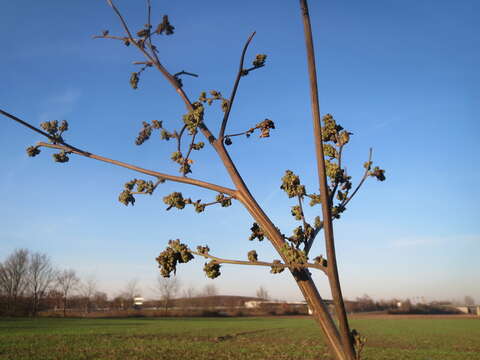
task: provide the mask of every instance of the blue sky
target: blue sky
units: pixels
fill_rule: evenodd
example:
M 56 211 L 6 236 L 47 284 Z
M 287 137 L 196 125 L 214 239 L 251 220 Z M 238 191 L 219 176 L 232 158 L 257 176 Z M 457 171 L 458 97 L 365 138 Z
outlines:
M 344 156 L 350 174 L 359 179 L 370 146 L 374 148 L 374 161 L 386 169 L 387 182 L 368 181 L 340 220 L 335 223 L 340 272 L 347 299 L 367 294 L 375 298 L 418 297 L 449 299 L 472 295 L 480 302 L 478 255 L 480 251 L 478 137 L 479 98 L 480 28 L 476 16 L 480 11 L 478 1 L 345 1 L 311 1 L 310 7 L 315 41 L 322 115 L 328 112 L 354 134 Z M 34 158 L 27 158 L 24 149 L 42 138 L 8 119 L 2 119 L 0 137 L 3 150 L 0 154 L 0 260 L 20 246 L 49 254 L 57 266 L 76 269 L 83 278 L 94 274 L 103 290 L 115 295 L 132 277 L 140 279 L 144 294 L 149 294 L 157 274 L 155 258 L 170 239 L 179 238 L 191 245 L 208 244 L 216 255 L 227 258 L 245 258 L 249 249 L 256 248 L 262 260 L 277 258 L 268 243 L 255 244 L 248 241 L 251 218 L 238 203 L 228 209 L 211 208 L 199 215 L 191 209 L 166 211 L 161 197 L 173 191 L 182 191 L 184 195 L 209 200 L 215 194 L 171 182 L 161 186 L 151 198 L 137 198 L 136 206 L 127 208 L 116 200 L 125 182 L 137 176 L 134 172 L 74 156 L 68 164 L 53 163 L 49 150 Z M 152 69 L 143 74 L 138 90 L 131 90 L 128 79 L 141 55 L 113 40 L 93 40 L 91 36 L 109 28 L 111 34 L 122 34 L 117 19 L 104 1 L 48 1 L 19 0 L 1 4 L 0 27 L 4 35 L 1 60 L 0 107 L 34 124 L 53 119 L 70 121 L 66 141 L 94 153 L 175 175 L 178 171 L 168 158 L 174 146 L 154 138 L 138 148 L 133 142 L 144 120 L 160 119 L 170 130 L 178 126 L 185 107 L 167 82 Z M 229 95 L 243 44 L 252 31 L 258 31 L 246 57 L 252 60 L 257 53 L 268 54 L 267 65 L 242 80 L 227 132 L 243 131 L 267 117 L 277 124 L 270 139 L 237 139 L 229 149 L 248 185 L 272 219 L 287 234 L 296 225 L 289 213 L 292 204 L 279 189 L 280 179 L 287 168 L 297 173 L 312 192 L 316 186 L 303 30 L 297 1 L 187 1 L 165 2 L 153 0 L 155 22 L 167 13 L 176 29 L 174 36 L 159 38 L 160 59 L 172 73 L 183 70 L 200 74 L 199 79 L 184 78 L 184 88 L 192 99 L 202 91 L 214 89 Z M 271 275 L 266 268 L 222 266 L 222 276 L 214 282 L 222 293 L 251 295 L 263 284 L 274 298 L 297 299 L 301 296 L 289 274 Z M 232 186 L 211 149 L 196 155 L 192 177 Z M 203 260 L 180 267 L 178 274 L 184 286 L 200 288 L 213 282 L 202 273 Z M 116 1 L 134 31 L 146 23 L 144 2 Z M 222 113 L 212 106 L 204 119 L 211 129 L 218 129 Z M 326 278 L 316 275 L 321 293 L 329 297 Z M 323 253 L 320 237 L 312 254 Z M 308 212 L 312 219 L 319 207 Z

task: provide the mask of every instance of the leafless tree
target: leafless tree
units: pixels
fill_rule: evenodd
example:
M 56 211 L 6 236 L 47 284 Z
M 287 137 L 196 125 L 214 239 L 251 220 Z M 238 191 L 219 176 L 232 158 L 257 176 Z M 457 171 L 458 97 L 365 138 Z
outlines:
M 208 284 L 204 286 L 202 293 L 203 296 L 214 296 L 218 295 L 218 291 L 217 287 L 213 284 Z
M 60 271 L 57 275 L 57 282 L 59 290 L 62 294 L 63 298 L 63 312 L 64 318 L 66 315 L 66 311 L 68 303 L 68 298 L 71 294 L 77 290 L 80 283 L 80 280 L 76 274 L 75 270 L 70 269 L 68 270 L 64 270 Z
M 141 292 L 141 289 L 139 285 L 139 280 L 138 278 L 134 278 L 129 281 L 128 281 L 123 290 L 118 297 L 122 299 L 122 306 L 125 310 L 125 308 L 129 308 L 133 306 L 134 300 L 135 297 L 140 296 Z
M 47 292 L 53 288 L 57 274 L 55 269 L 52 264 L 50 258 L 45 254 L 37 253 L 30 254 L 30 258 L 28 268 L 27 286 L 31 297 L 32 307 L 32 315 L 34 316 L 37 314 L 40 302 L 46 296 Z
M 182 293 L 182 296 L 187 299 L 190 299 L 196 296 L 196 291 L 194 287 L 190 286 L 186 288 L 185 288 Z
M 171 300 L 176 296 L 180 289 L 180 282 L 177 277 L 166 278 L 159 275 L 157 278 L 156 287 L 157 292 L 159 293 L 163 302 L 165 312 L 167 312 L 169 308 Z
M 7 313 L 15 313 L 18 298 L 23 295 L 28 285 L 29 254 L 28 249 L 17 249 L 10 255 L 6 259 L 0 266 L 0 291 L 7 297 Z
M 95 296 L 97 292 L 98 287 L 97 280 L 94 275 L 89 275 L 84 281 L 80 283 L 79 290 L 80 294 L 81 294 L 85 301 L 85 312 L 89 312 L 92 304 L 92 301 Z
M 139 285 L 139 280 L 138 278 L 134 278 L 129 281 L 126 285 L 124 289 L 124 293 L 126 297 L 133 299 L 135 297 L 140 295 L 141 291 L 141 289 Z
M 262 286 L 261 286 L 257 289 L 256 294 L 256 296 L 261 299 L 267 300 L 269 299 L 269 295 L 267 289 Z
M 464 301 L 465 305 L 470 306 L 476 305 L 475 304 L 475 300 L 472 296 L 468 296 L 468 295 L 464 297 Z
M 264 208 L 259 204 L 237 168 L 227 147 L 240 136 L 250 137 L 253 133 L 259 133 L 260 138 L 268 138 L 275 127 L 273 120 L 266 119 L 241 132 L 230 133 L 229 119 L 241 78 L 265 66 L 266 54 L 257 54 L 251 66 L 245 65 L 245 56 L 255 33 L 249 36 L 242 50 L 238 69 L 230 96 L 226 99 L 219 91 L 201 92 L 199 97 L 192 101 L 183 86 L 182 77 L 198 75 L 184 71 L 170 73 L 161 60 L 161 48 L 154 45 L 154 38 L 173 34 L 175 27 L 171 25 L 166 14 L 156 28 L 152 24 L 151 0 L 147 0 L 147 12 L 145 25 L 137 31 L 130 28 L 113 0 L 106 0 L 121 24 L 124 33 L 115 36 L 106 30 L 93 38 L 114 40 L 137 49 L 143 58 L 133 63 L 141 68 L 130 75 L 130 83 L 133 89 L 137 89 L 140 78 L 147 69 L 157 69 L 181 98 L 187 110 L 177 130 L 169 131 L 163 127 L 163 122 L 156 120 L 144 122 L 135 144 L 140 145 L 149 139 L 154 131 L 159 131 L 163 140 L 174 139 L 176 147 L 170 159 L 179 165 L 180 176 L 160 172 L 98 155 L 71 145 L 62 138 L 69 126 L 67 122 L 50 121 L 42 123 L 40 129 L 6 111 L 0 110 L 1 114 L 46 137 L 51 142 L 39 142 L 27 149 L 28 156 L 37 156 L 43 148 L 59 151 L 53 155 L 55 162 L 66 163 L 71 155 L 77 155 L 129 169 L 153 178 L 153 180 L 134 179 L 127 182 L 118 199 L 125 205 L 134 204 L 136 196 L 151 195 L 159 185 L 167 181 L 190 185 L 210 190 L 216 193 L 215 201 L 205 202 L 184 197 L 181 192 L 174 192 L 162 198 L 168 210 L 175 208 L 180 210 L 190 205 L 198 212 L 203 212 L 207 207 L 218 205 L 226 207 L 237 201 L 245 207 L 254 220 L 250 240 L 268 239 L 280 258 L 272 261 L 259 261 L 255 250 L 248 251 L 247 260 L 227 259 L 212 255 L 208 246 L 198 246 L 195 251 L 178 240 L 171 240 L 166 248 L 157 258 L 162 276 L 169 277 L 179 263 L 185 263 L 197 256 L 208 260 L 204 267 L 205 274 L 211 278 L 219 277 L 222 264 L 231 264 L 270 267 L 272 273 L 279 273 L 285 270 L 289 271 L 311 309 L 315 319 L 323 331 L 331 353 L 336 360 L 358 360 L 365 340 L 357 331 L 350 329 L 346 314 L 337 265 L 333 227 L 333 221 L 339 218 L 368 177 L 373 177 L 380 181 L 385 180 L 384 170 L 372 165 L 372 150 L 364 164 L 364 172 L 355 187 L 345 166 L 342 154 L 352 134 L 339 125 L 330 113 L 320 117 L 317 77 L 312 32 L 307 0 L 300 0 L 300 12 L 304 30 L 309 78 L 310 96 L 318 182 L 312 192 L 308 192 L 296 174 L 289 170 L 285 172 L 281 187 L 296 204 L 291 209 L 291 213 L 300 225 L 292 230 L 292 236 L 287 236 L 274 224 Z M 232 185 L 229 187 L 186 176 L 192 172 L 192 154 L 206 146 L 203 141 L 198 142 L 197 135 L 204 137 L 228 173 Z M 328 280 L 333 300 L 337 321 L 331 316 L 309 272 L 314 269 L 323 272 Z M 218 101 L 223 112 L 217 132 L 213 128 L 212 123 L 203 120 L 208 105 Z M 322 231 L 327 254 L 310 258 L 312 246 Z M 307 201 L 311 206 L 320 205 L 321 209 L 313 222 L 306 217 L 303 209 Z

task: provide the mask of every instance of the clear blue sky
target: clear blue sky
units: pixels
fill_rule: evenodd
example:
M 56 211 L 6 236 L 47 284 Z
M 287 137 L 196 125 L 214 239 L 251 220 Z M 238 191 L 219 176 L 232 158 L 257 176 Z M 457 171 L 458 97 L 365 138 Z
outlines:
M 345 295 L 351 299 L 366 293 L 375 298 L 423 296 L 432 299 L 452 299 L 471 295 L 480 301 L 478 281 L 480 245 L 479 207 L 479 122 L 480 4 L 477 0 L 407 1 L 310 1 L 315 42 L 322 114 L 329 113 L 354 134 L 345 154 L 349 172 L 358 180 L 370 146 L 374 148 L 374 161 L 386 169 L 387 182 L 368 181 L 342 218 L 335 223 L 340 270 Z M 73 156 L 68 164 L 55 164 L 46 149 L 36 158 L 27 158 L 25 148 L 43 138 L 7 119 L 0 119 L 0 157 L 0 260 L 16 248 L 22 247 L 49 254 L 57 266 L 75 268 L 82 277 L 96 275 L 101 289 L 115 295 L 131 278 L 138 278 L 147 294 L 157 274 L 155 258 L 171 238 L 179 238 L 191 245 L 207 244 L 218 257 L 243 258 L 255 245 L 261 259 L 276 258 L 268 243 L 254 244 L 247 240 L 252 219 L 239 203 L 227 209 L 210 208 L 199 216 L 191 209 L 165 212 L 162 196 L 178 189 L 186 195 L 207 200 L 215 194 L 171 183 L 163 184 L 151 198 L 137 198 L 136 206 L 127 208 L 116 200 L 125 182 L 138 175 L 127 170 Z M 161 75 L 150 69 L 142 77 L 138 91 L 131 90 L 127 80 L 136 67 L 130 63 L 143 58 L 133 49 L 111 40 L 93 40 L 90 36 L 108 28 L 113 35 L 122 33 L 116 18 L 104 1 L 19 0 L 1 3 L 0 26 L 2 33 L 0 108 L 38 125 L 42 120 L 67 119 L 71 126 L 65 140 L 94 153 L 176 175 L 177 171 L 169 159 L 173 144 L 152 139 L 139 148 L 133 144 L 142 122 L 159 119 L 172 129 L 179 124 L 185 107 Z M 292 204 L 278 188 L 285 169 L 296 171 L 312 192 L 316 186 L 303 30 L 297 1 L 153 1 L 155 22 L 167 13 L 176 29 L 175 35 L 158 39 L 161 59 L 171 72 L 185 70 L 200 74 L 199 79 L 185 78 L 185 89 L 192 99 L 203 90 L 215 89 L 229 95 L 243 43 L 252 31 L 258 31 L 246 59 L 263 52 L 268 55 L 267 66 L 242 80 L 228 131 L 243 131 L 267 117 L 277 125 L 270 139 L 238 139 L 229 149 L 250 188 L 273 220 L 288 234 L 295 225 L 289 211 Z M 222 293 L 252 295 L 261 284 L 276 298 L 297 299 L 301 297 L 289 274 L 272 275 L 264 268 L 222 266 L 222 276 L 214 282 Z M 230 181 L 211 150 L 196 156 L 193 177 L 230 186 Z M 203 259 L 178 268 L 184 286 L 202 287 L 213 282 L 202 273 Z M 143 1 L 116 1 L 134 30 L 145 24 Z M 222 115 L 212 107 L 205 120 L 210 128 L 217 129 Z M 318 273 L 318 287 L 329 298 L 326 279 Z M 320 239 L 312 254 L 323 252 Z

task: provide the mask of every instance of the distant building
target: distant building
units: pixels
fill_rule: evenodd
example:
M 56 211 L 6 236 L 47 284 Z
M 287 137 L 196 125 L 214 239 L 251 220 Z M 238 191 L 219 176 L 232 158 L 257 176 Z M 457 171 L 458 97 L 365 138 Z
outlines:
M 144 298 L 142 297 L 134 297 L 133 300 L 133 305 L 135 309 L 141 309 L 142 306 L 144 302 Z

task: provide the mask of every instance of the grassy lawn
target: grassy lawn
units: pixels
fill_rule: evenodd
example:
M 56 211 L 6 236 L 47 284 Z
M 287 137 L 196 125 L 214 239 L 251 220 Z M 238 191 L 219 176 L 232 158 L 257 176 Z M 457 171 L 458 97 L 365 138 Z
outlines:
M 322 341 L 317 325 L 309 318 L 193 318 L 77 319 L 0 319 L 0 360 L 39 359 L 171 359 L 179 360 L 207 359 L 211 360 L 226 359 L 328 359 L 327 350 Z M 369 338 L 364 355 L 366 360 L 414 360 L 480 360 L 480 319 L 451 318 L 402 319 L 354 318 L 351 325 Z

